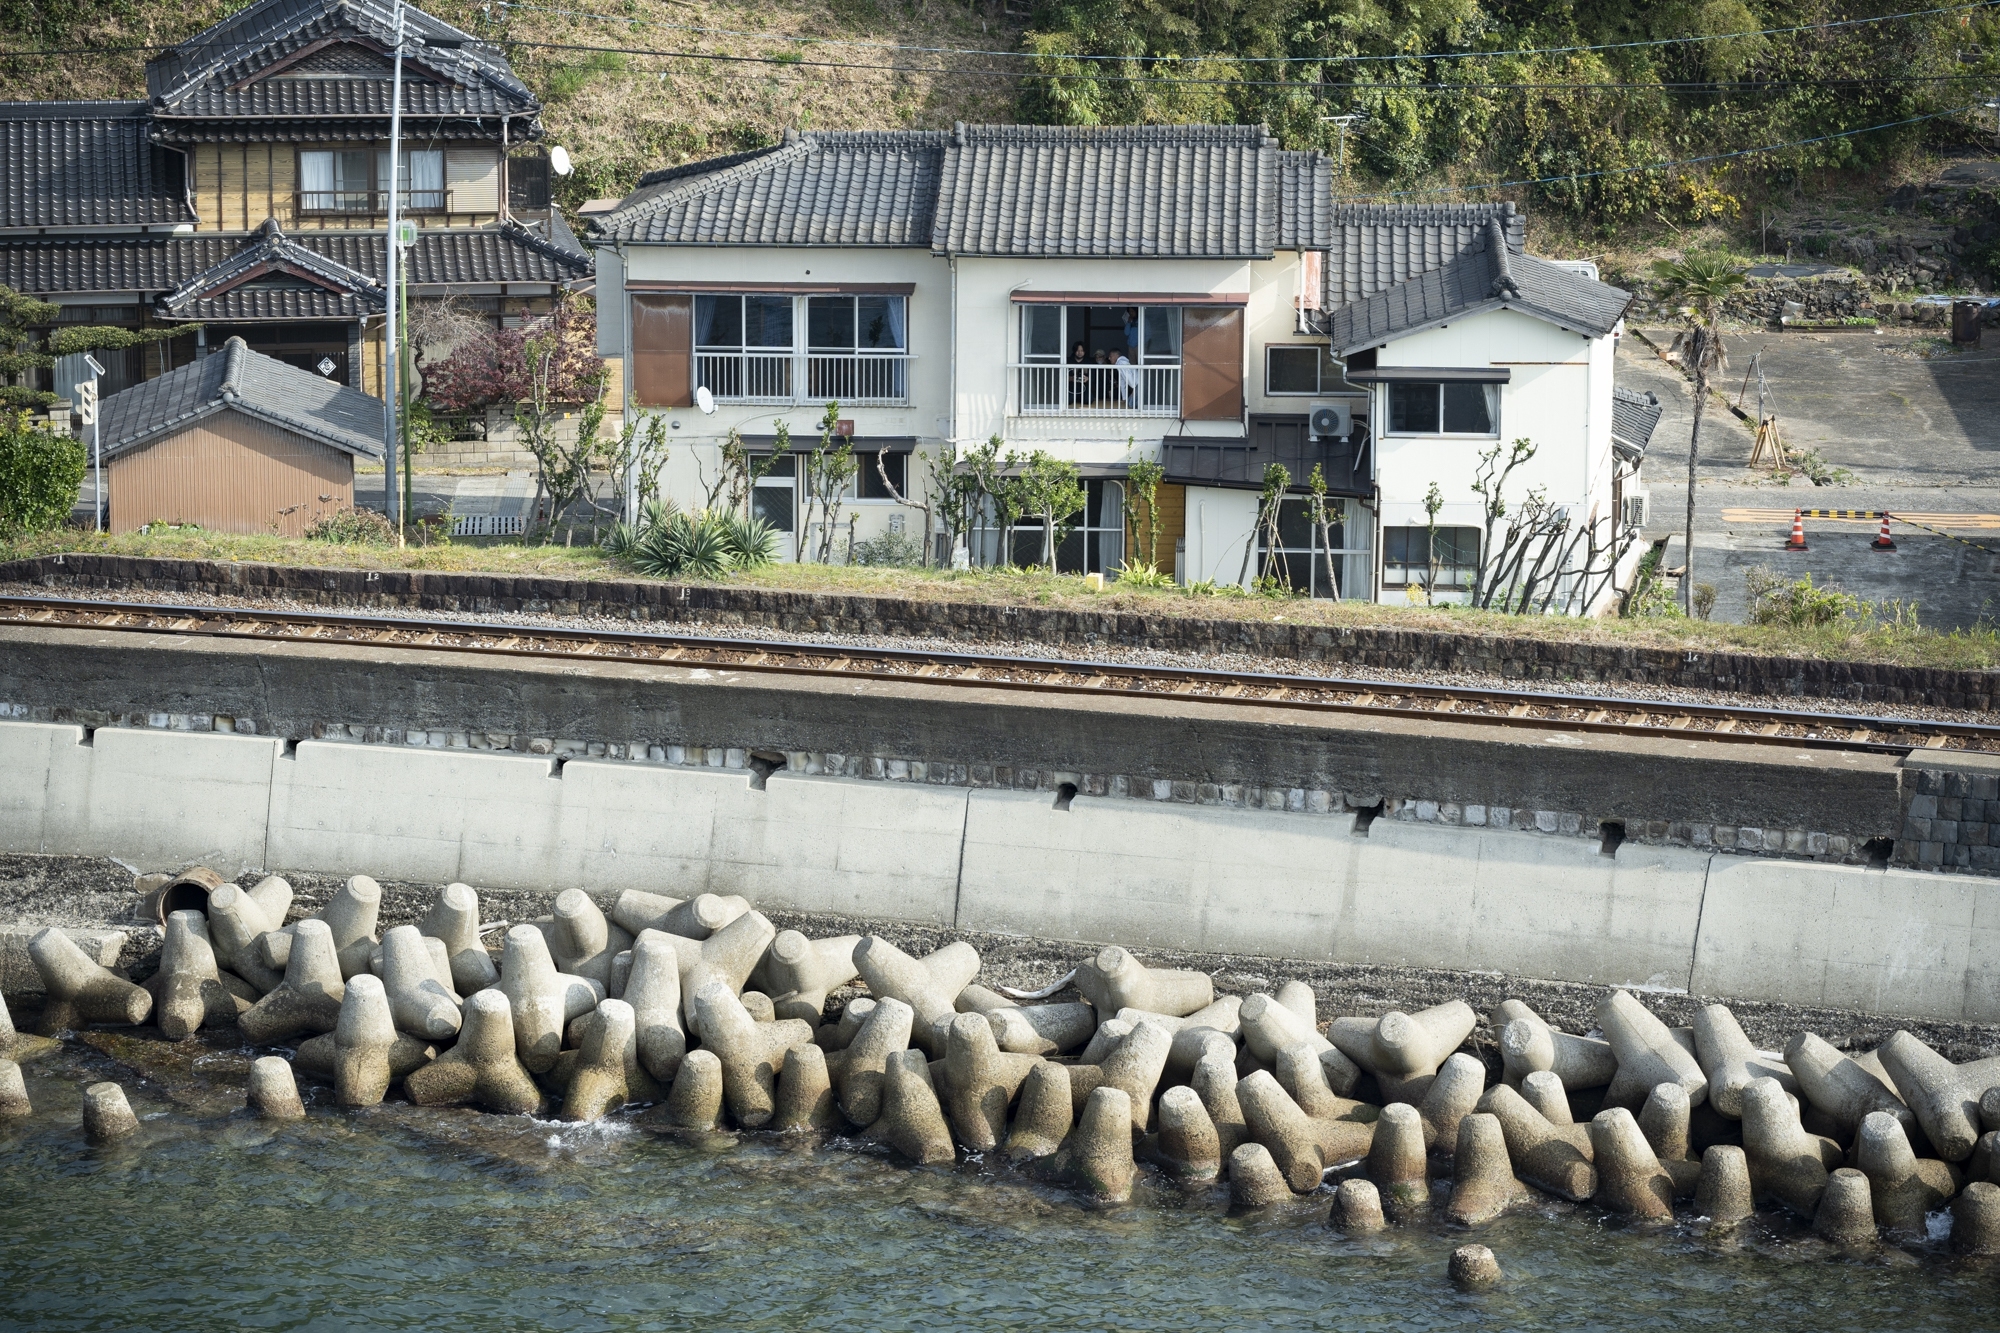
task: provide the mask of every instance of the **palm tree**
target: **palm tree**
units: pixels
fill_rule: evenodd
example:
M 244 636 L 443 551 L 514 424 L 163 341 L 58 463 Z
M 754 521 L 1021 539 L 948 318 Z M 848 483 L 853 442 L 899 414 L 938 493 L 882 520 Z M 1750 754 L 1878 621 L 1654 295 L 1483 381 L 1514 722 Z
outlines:
M 1727 368 L 1727 359 L 1718 328 L 1725 299 L 1748 281 L 1727 256 L 1718 252 L 1691 252 L 1679 260 L 1659 260 L 1652 266 L 1662 301 L 1676 308 L 1685 326 L 1676 336 L 1668 354 L 1694 376 L 1695 393 L 1688 470 L 1685 542 L 1686 562 L 1681 579 L 1681 599 L 1684 611 L 1692 612 L 1693 566 L 1692 562 L 1696 474 L 1703 418 L 1712 374 Z

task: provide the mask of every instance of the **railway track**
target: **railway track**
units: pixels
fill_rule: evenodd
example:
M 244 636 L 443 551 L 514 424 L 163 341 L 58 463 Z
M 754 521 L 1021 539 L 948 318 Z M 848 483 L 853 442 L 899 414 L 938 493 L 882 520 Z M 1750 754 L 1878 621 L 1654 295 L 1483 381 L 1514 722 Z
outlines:
M 1064 694 L 1188 699 L 1226 706 L 1280 707 L 1362 716 L 1433 717 L 1486 726 L 1702 739 L 1726 743 L 1894 753 L 1920 749 L 2000 752 L 2000 726 L 1728 705 L 1682 703 L 1476 687 L 961 653 L 946 650 L 836 647 L 817 644 L 636 631 L 552 628 L 303 610 L 269 610 L 0 595 L 0 624 L 405 648 L 554 659 L 656 663 L 761 673 L 827 676 Z

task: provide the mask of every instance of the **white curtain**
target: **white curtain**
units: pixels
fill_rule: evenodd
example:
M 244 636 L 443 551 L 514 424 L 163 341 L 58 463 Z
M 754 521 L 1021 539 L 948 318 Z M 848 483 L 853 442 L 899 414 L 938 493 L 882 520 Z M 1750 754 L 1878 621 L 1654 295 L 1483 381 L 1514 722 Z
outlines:
M 440 194 L 444 188 L 444 153 L 440 150 L 421 150 L 408 153 L 408 172 L 411 192 L 416 193 Z
M 329 194 L 334 191 L 334 153 L 330 151 L 307 151 L 300 154 L 301 191 L 308 194 Z M 324 206 L 327 201 L 323 200 L 316 201 L 319 206 Z
M 890 296 L 886 302 L 886 306 L 890 345 L 897 349 L 907 349 L 906 334 L 906 298 L 899 296 Z

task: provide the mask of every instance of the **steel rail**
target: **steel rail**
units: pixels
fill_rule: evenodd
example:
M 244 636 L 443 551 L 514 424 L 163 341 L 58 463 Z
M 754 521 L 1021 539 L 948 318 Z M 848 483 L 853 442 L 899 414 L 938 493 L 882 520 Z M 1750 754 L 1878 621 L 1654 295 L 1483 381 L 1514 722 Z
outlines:
M 1232 706 L 1278 707 L 1370 716 L 1443 718 L 1469 724 L 1899 754 L 1919 749 L 2000 752 L 2000 726 L 1971 723 L 1394 681 L 955 652 L 947 650 L 849 646 L 638 631 L 529 626 L 295 609 L 261 609 L 28 596 L 0 596 L 0 624 L 354 645 L 570 660 L 615 661 L 1066 694 L 1178 699 Z

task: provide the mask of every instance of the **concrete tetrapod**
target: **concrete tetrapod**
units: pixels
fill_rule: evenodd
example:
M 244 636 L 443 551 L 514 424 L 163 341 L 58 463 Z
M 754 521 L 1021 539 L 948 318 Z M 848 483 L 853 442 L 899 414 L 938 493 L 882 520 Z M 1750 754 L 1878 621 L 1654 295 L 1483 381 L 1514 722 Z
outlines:
M 1522 1001 L 1508 999 L 1495 1009 L 1493 1020 L 1498 1033 L 1505 1082 L 1517 1088 L 1529 1073 L 1552 1071 L 1567 1089 L 1583 1090 L 1607 1085 L 1616 1074 L 1617 1059 L 1607 1041 L 1573 1035 L 1553 1028 Z
M 604 997 L 603 987 L 584 978 L 558 972 L 542 931 L 533 925 L 518 925 L 508 929 L 503 944 L 500 989 L 509 1000 L 515 1029 L 517 1056 L 531 1073 L 547 1073 L 555 1064 L 568 1022 L 593 1010 Z
M 1444 1212 L 1450 1220 L 1466 1226 L 1479 1226 L 1499 1218 L 1515 1205 L 1532 1197 L 1532 1190 L 1515 1175 L 1499 1119 L 1490 1113 L 1475 1112 L 1460 1119 L 1455 1146 L 1453 1188 Z
M 228 883 L 210 892 L 206 911 L 210 940 L 219 964 L 251 984 L 261 994 L 273 990 L 281 983 L 284 966 L 267 964 L 260 958 L 257 943 L 262 936 L 281 927 L 294 897 L 290 884 L 278 876 L 268 876 L 248 891 Z
M 1268 1071 L 1259 1070 L 1237 1082 L 1236 1096 L 1242 1110 L 1248 1138 L 1267 1147 L 1294 1192 L 1305 1193 L 1318 1187 L 1325 1167 L 1318 1125 L 1291 1099 Z
M 6 1004 L 4 995 L 0 993 L 0 1058 L 12 1058 L 16 1053 L 18 1042 L 18 1036 Z
M 455 882 L 442 887 L 418 927 L 421 936 L 441 940 L 444 946 L 453 987 L 460 995 L 469 995 L 493 985 L 499 978 L 498 967 L 481 940 L 479 906 L 476 892 L 466 884 Z
M 722 1112 L 723 1086 L 721 1063 L 712 1051 L 697 1049 L 689 1052 L 677 1071 L 661 1116 L 665 1124 L 676 1128 L 699 1132 L 712 1132 L 718 1128 Z
M 142 1024 L 152 1011 L 153 998 L 146 990 L 118 976 L 95 962 L 60 929 L 46 926 L 32 937 L 27 948 L 42 980 L 47 997 L 38 1028 L 41 1035 L 51 1036 L 92 1023 Z
M 1376 1076 L 1385 1100 L 1421 1101 L 1429 1086 L 1429 1080 L 1445 1060 L 1470 1035 L 1477 1022 L 1477 1015 L 1464 1001 L 1452 1001 L 1411 1014 L 1393 1010 L 1378 1019 L 1336 1018 L 1327 1033 L 1334 1045 L 1361 1067 Z
M 1248 1130 L 1237 1094 L 1238 1077 L 1233 1060 L 1219 1055 L 1206 1057 L 1198 1063 L 1189 1084 L 1198 1095 L 1216 1130 L 1219 1154 L 1226 1161 L 1248 1137 Z
M 416 926 L 404 924 L 385 933 L 382 940 L 383 961 L 381 978 L 397 1029 L 428 1041 L 450 1040 L 458 1034 L 462 1021 L 459 1004 L 452 992 L 436 976 L 434 955 Z
M 1076 968 L 1075 986 L 1101 1015 L 1112 1015 L 1127 1007 L 1173 1016 L 1188 1016 L 1209 1006 L 1215 998 L 1212 979 L 1204 972 L 1147 968 L 1122 947 L 1113 945 L 1100 950 L 1092 959 Z
M 1952 1064 L 1907 1031 L 1898 1030 L 1879 1049 L 1881 1059 L 1903 1099 L 1915 1115 L 1938 1156 L 1949 1163 L 1967 1159 L 1981 1132 L 1980 1101 L 1986 1089 L 2000 1084 L 2000 1056 L 1960 1065 Z
M 980 959 L 973 947 L 961 941 L 949 944 L 918 961 L 879 936 L 863 936 L 851 954 L 857 971 L 877 1000 L 887 997 L 897 999 L 910 1007 L 913 1013 L 912 1042 L 934 1058 L 943 1055 L 944 1033 L 939 1021 L 948 1022 L 956 1012 L 954 1000 L 979 971 Z
M 1121 1203 L 1129 1199 L 1136 1170 L 1131 1129 L 1136 1114 L 1131 1097 L 1121 1088 L 1101 1085 L 1090 1093 L 1075 1128 L 1056 1157 L 1059 1171 L 1099 1200 Z
M 612 925 L 593 899 L 581 889 L 569 889 L 557 895 L 552 911 L 553 923 L 551 953 L 560 971 L 593 980 L 609 988 L 613 958 L 632 946 L 633 935 Z
M 695 997 L 710 983 L 721 982 L 737 995 L 745 989 L 748 979 L 777 934 L 774 925 L 760 913 L 750 910 L 735 918 L 706 939 L 698 942 L 666 931 L 661 935 L 673 943 L 680 960 L 680 983 L 684 1021 L 691 1025 L 695 1017 L 693 1006 Z
M 1367 1234 L 1385 1229 L 1386 1223 L 1378 1191 L 1373 1183 L 1365 1179 L 1354 1178 L 1343 1181 L 1337 1189 L 1329 1220 L 1332 1225 L 1349 1235 Z
M 1321 1055 L 1303 1042 L 1278 1054 L 1272 1072 L 1280 1085 L 1309 1116 L 1322 1121 L 1370 1122 L 1375 1118 L 1376 1108 L 1338 1095 L 1327 1085 Z M 1358 1156 L 1367 1150 L 1365 1136 L 1352 1155 Z M 1219 1049 L 1215 1053 L 1219 1058 L 1229 1059 L 1229 1053 Z
M 1675 1198 L 1690 1198 L 1698 1185 L 1701 1170 L 1700 1163 L 1692 1159 L 1690 1129 L 1692 1111 L 1685 1088 L 1678 1083 L 1661 1083 L 1651 1091 L 1637 1118 L 1637 1123 L 1661 1165 L 1673 1179 Z
M 847 1057 L 837 1075 L 840 1109 L 849 1122 L 866 1129 L 880 1116 L 883 1082 L 889 1055 L 908 1048 L 915 1016 L 909 1004 L 889 996 L 876 1001 L 852 1042 L 846 1048 Z
M 1707 1079 L 1694 1055 L 1680 1044 L 1666 1025 L 1624 990 L 1613 989 L 1599 1004 L 1597 1012 L 1600 1024 L 1618 1060 L 1618 1071 L 1609 1085 L 1604 1104 L 1639 1109 L 1652 1089 L 1661 1082 L 1679 1082 L 1688 1092 L 1691 1106 L 1701 1104 L 1707 1095 Z
M 1134 1025 L 1125 1021 L 1114 1018 L 1101 1022 L 1082 1052 L 1076 1057 L 1079 1065 L 1098 1065 L 1114 1051 L 1130 1033 Z
M 247 1091 L 247 1101 L 250 1108 L 266 1119 L 285 1120 L 304 1118 L 305 1112 L 290 1062 L 279 1056 L 264 1056 L 252 1062 Z
M 1311 1023 L 1267 993 L 1258 993 L 1245 998 L 1237 1008 L 1238 1025 L 1246 1048 L 1266 1065 L 1274 1063 L 1279 1052 L 1303 1043 L 1317 1052 L 1333 1049 L 1333 1044 Z
M 294 1052 L 292 1063 L 295 1074 L 312 1077 L 328 1083 L 334 1082 L 337 1060 L 336 1033 L 329 1032 L 301 1042 Z M 398 1032 L 389 1049 L 388 1060 L 392 1085 L 434 1061 L 439 1054 L 436 1046 Z
M 610 918 L 634 937 L 648 928 L 701 941 L 751 910 L 750 904 L 741 896 L 706 893 L 684 900 L 637 890 L 626 890 L 615 901 Z
M 1132 1131 L 1142 1133 L 1149 1127 L 1154 1092 L 1164 1071 L 1168 1054 L 1173 1042 L 1173 1034 L 1153 1019 L 1140 1022 L 1101 1064 L 1103 1075 L 1102 1086 L 1119 1088 L 1126 1093 L 1133 1117 Z
M 1982 1129 L 1988 1133 L 2000 1129 L 2000 1086 L 1985 1090 L 1980 1099 L 1980 1121 Z M 0 1014 L 0 1027 L 4 1027 L 4 1014 Z M 4 1032 L 0 1032 L 0 1042 L 5 1042 Z
M 306 919 L 296 924 L 294 941 L 281 983 L 237 1019 L 242 1035 L 253 1044 L 267 1044 L 304 1033 L 327 1033 L 335 1030 L 344 997 L 344 984 L 331 930 L 322 920 Z
M 1695 1209 L 1717 1226 L 1732 1226 L 1753 1214 L 1754 1198 L 1746 1153 L 1739 1145 L 1710 1145 L 1704 1152 L 1695 1197 Z
M 1779 1062 L 1762 1056 L 1750 1041 L 1727 1005 L 1711 1004 L 1697 1011 L 1693 1024 L 1697 1058 L 1708 1084 L 1708 1101 L 1721 1115 L 1733 1119 L 1741 1118 L 1741 1091 L 1759 1077 L 1774 1077 L 1788 1093 L 1797 1094 L 1800 1089 L 1789 1068 Z
M 904 1156 L 921 1165 L 949 1163 L 956 1160 L 956 1152 L 945 1117 L 927 1074 L 927 1064 L 921 1051 L 905 1050 L 893 1053 L 887 1061 L 883 1084 L 881 1117 L 874 1129 Z
M 229 990 L 223 982 L 209 938 L 205 916 L 197 910 L 187 909 L 173 912 L 166 921 L 159 971 L 143 986 L 153 995 L 153 1018 L 162 1036 L 171 1041 L 182 1041 L 203 1025 L 235 1021 L 240 1012 L 250 1007 Z
M 1278 1167 L 1268 1149 L 1261 1143 L 1247 1142 L 1238 1146 L 1228 1159 L 1228 1179 L 1232 1206 L 1243 1208 L 1261 1208 L 1291 1201 L 1293 1193 L 1285 1175 Z
M 1887 1229 L 1921 1237 L 1925 1233 L 1925 1217 L 1958 1192 L 1959 1182 L 1951 1165 L 1935 1158 L 1917 1158 L 1901 1123 L 1891 1113 L 1876 1111 L 1865 1117 L 1857 1134 L 1853 1150 L 1853 1165 L 1868 1178 L 1875 1221 Z
M 1523 1099 L 1553 1125 L 1559 1128 L 1568 1128 L 1574 1124 L 1571 1108 L 1566 1091 L 1558 1077 L 1551 1071 L 1538 1071 L 1527 1076 L 1520 1084 L 1519 1091 Z
M 695 1012 L 702 1045 L 716 1054 L 722 1065 L 725 1107 L 740 1128 L 757 1129 L 769 1123 L 775 1111 L 776 1080 L 787 1048 L 812 1041 L 812 1025 L 799 1020 L 755 1021 L 733 989 L 721 981 L 710 982 L 696 998 Z
M 1842 1054 L 1814 1033 L 1800 1033 L 1785 1046 L 1786 1064 L 1796 1080 L 1800 1097 L 1831 1119 L 1841 1139 L 1851 1141 L 1867 1115 L 1878 1110 L 1889 1113 L 1903 1123 L 1907 1131 L 1918 1131 L 1917 1118 L 1902 1099 L 1859 1062 Z
M 361 1107 L 378 1105 L 386 1095 L 393 1078 L 389 1056 L 396 1037 L 393 1015 L 381 980 L 365 972 L 348 979 L 335 1030 L 335 1059 L 334 1084 L 336 1097 L 342 1106 Z
M 1492 1286 L 1502 1281 L 1503 1273 L 1493 1252 L 1484 1245 L 1467 1245 L 1456 1248 L 1451 1254 L 1448 1265 L 1448 1274 L 1452 1282 L 1461 1289 L 1476 1290 Z
M 1213 1180 L 1220 1169 L 1222 1160 L 1217 1131 L 1199 1096 L 1191 1087 L 1180 1085 L 1168 1089 L 1160 1095 L 1158 1107 L 1159 1132 L 1153 1144 L 1153 1156 L 1173 1178 L 1189 1181 Z
M 1376 1186 L 1389 1219 L 1398 1222 L 1428 1209 L 1429 1193 L 1424 1127 L 1418 1109 L 1406 1103 L 1392 1103 L 1382 1108 L 1365 1165 L 1366 1175 Z
M 1778 1201 L 1806 1220 L 1814 1216 L 1828 1176 L 1818 1140 L 1803 1129 L 1796 1109 L 1776 1079 L 1754 1079 L 1743 1092 L 1743 1142 L 1754 1198 Z
M 0 1056 L 0 1118 L 12 1118 L 30 1115 L 32 1110 L 21 1068 L 14 1060 Z
M 1024 1080 L 1016 1109 L 1005 1143 L 1008 1158 L 1016 1163 L 1048 1157 L 1056 1153 L 1074 1125 L 1074 1098 L 1071 1082 L 1071 1067 L 1044 1061 L 1035 1065 Z
M 319 920 L 329 926 L 344 979 L 369 971 L 370 958 L 379 942 L 375 934 L 379 915 L 381 888 L 371 877 L 358 875 L 349 878 L 321 910 L 302 920 Z M 261 937 L 258 943 L 263 963 L 272 968 L 285 967 L 296 938 L 296 925 L 274 930 Z
M 1088 1042 L 1097 1028 L 1096 1012 L 1087 1004 L 1078 1001 L 1028 1006 L 1010 1005 L 982 1011 L 992 1030 L 999 1049 L 1010 1054 L 1046 1055 L 1072 1051 Z
M 2000 1131 L 1989 1131 L 1982 1134 L 1975 1147 L 1964 1163 L 1964 1175 L 1966 1180 L 1995 1180 L 1996 1169 L 2000 1169 Z
M 815 1041 L 829 1052 L 845 1050 L 852 1042 L 875 1004 L 873 999 L 864 996 L 851 999 L 844 1005 L 835 1023 L 823 1025 L 816 1032 Z
M 1598 1185 L 1591 1200 L 1611 1211 L 1654 1220 L 1672 1219 L 1675 1182 L 1662 1166 L 1629 1109 L 1614 1106 L 1601 1112 L 1589 1123 Z
M 999 1147 L 1007 1135 L 1009 1106 L 1040 1057 L 1002 1053 L 984 1014 L 961 1012 L 949 1024 L 946 1051 L 942 1066 L 944 1086 L 942 1100 L 953 1135 L 969 1151 L 985 1153 Z
M 1515 1090 L 1501 1083 L 1485 1091 L 1476 1110 L 1495 1116 L 1500 1122 L 1507 1149 L 1517 1175 L 1529 1183 L 1561 1197 L 1579 1202 L 1589 1199 L 1597 1190 L 1597 1176 L 1588 1153 L 1535 1109 Z
M 1874 1241 L 1877 1237 L 1869 1178 L 1860 1171 L 1850 1168 L 1838 1168 L 1831 1173 L 1813 1219 L 1813 1231 L 1837 1245 L 1851 1246 Z
M 683 1027 L 680 982 L 680 955 L 670 939 L 662 931 L 642 930 L 631 949 L 631 963 L 621 997 L 634 1009 L 639 1060 L 648 1073 L 664 1084 L 671 1084 L 688 1047 Z
M 89 1085 L 84 1091 L 82 1102 L 82 1125 L 87 1138 L 94 1143 L 112 1142 L 136 1132 L 139 1126 L 122 1087 L 114 1082 L 105 1081 Z
M 406 1075 L 404 1085 L 410 1100 L 418 1106 L 474 1105 L 498 1115 L 534 1115 L 540 1108 L 543 1094 L 518 1058 L 511 1006 L 505 993 L 495 988 L 470 994 L 466 1001 L 463 1025 L 457 1043 L 435 1060 Z
M 1952 1202 L 1950 1209 L 1953 1221 L 1950 1239 L 1951 1249 L 1959 1254 L 1982 1255 L 2000 1254 L 2000 1186 L 1989 1182 L 1975 1182 L 1968 1185 Z
M 775 1106 L 770 1128 L 781 1133 L 832 1131 L 839 1128 L 840 1118 L 825 1054 L 818 1046 L 806 1041 L 786 1050 L 777 1076 Z
M 639 1069 L 636 1045 L 636 1029 L 632 1007 L 620 999 L 607 999 L 600 1003 L 585 1027 L 580 1054 L 564 1098 L 560 1118 L 573 1121 L 595 1121 L 631 1102 L 658 1100 L 658 1088 L 632 1086 L 634 1076 L 652 1082 Z
M 854 979 L 858 973 L 852 957 L 860 936 L 839 936 L 813 941 L 797 930 L 784 930 L 775 936 L 757 970 L 763 988 L 774 998 L 777 1017 L 804 1020 L 816 1026 L 822 1021 L 827 994 Z

